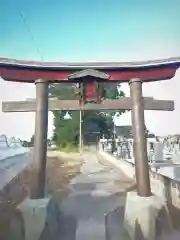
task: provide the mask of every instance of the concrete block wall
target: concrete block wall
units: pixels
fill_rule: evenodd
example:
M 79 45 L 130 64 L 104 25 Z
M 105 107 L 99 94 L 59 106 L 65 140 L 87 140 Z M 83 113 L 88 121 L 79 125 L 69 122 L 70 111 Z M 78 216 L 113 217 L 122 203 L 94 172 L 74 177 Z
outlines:
M 165 183 L 166 189 L 166 193 L 167 197 L 176 208 L 180 209 L 180 183 L 175 180 L 171 180 L 167 179 Z
M 21 146 L 20 142 L 13 139 L 7 139 L 6 135 L 1 135 L 0 138 L 0 197 L 0 239 L 7 239 L 7 235 L 9 234 L 9 224 L 10 220 L 14 213 L 14 211 L 17 205 L 22 202 L 25 198 L 29 196 L 30 188 L 30 178 L 32 162 L 32 154 L 30 150 Z M 14 235 L 12 239 L 16 238 Z
M 0 180 L 0 191 L 1 191 L 12 181 L 21 174 L 24 170 L 28 168 L 32 161 L 32 154 L 28 148 L 22 147 L 22 146 L 20 141 L 15 139 L 15 138 L 8 139 L 5 135 L 0 135 L 0 173 L 1 171 Z
M 167 170 L 165 175 L 162 174 L 163 171 L 152 169 L 150 169 L 150 177 L 151 187 L 152 193 L 164 199 L 169 202 L 175 207 L 180 210 L 180 181 L 177 180 L 179 179 L 173 179 L 173 175 L 171 175 L 167 176 Z M 135 179 L 135 167 L 133 163 L 127 162 L 128 161 L 118 159 L 114 156 L 99 149 L 99 153 L 102 158 L 105 159 L 116 167 L 118 168 L 131 179 Z
M 22 146 L 19 140 L 14 138 L 15 137 L 8 139 L 6 135 L 0 135 L 0 161 L 14 156 L 24 154 L 30 151 L 29 150 L 29 149 Z
M 158 196 L 164 199 L 166 199 L 166 192 L 165 185 L 163 179 L 163 177 L 159 174 L 158 174 L 155 172 L 150 170 L 150 179 L 151 189 L 152 193 L 153 193 Z
M 127 162 L 123 160 L 118 159 L 114 156 L 101 150 L 100 149 L 99 153 L 102 158 L 107 160 L 109 162 L 116 167 L 121 169 L 125 174 L 128 178 L 135 179 L 135 170 L 133 166 L 134 166 L 134 164 L 129 162 Z

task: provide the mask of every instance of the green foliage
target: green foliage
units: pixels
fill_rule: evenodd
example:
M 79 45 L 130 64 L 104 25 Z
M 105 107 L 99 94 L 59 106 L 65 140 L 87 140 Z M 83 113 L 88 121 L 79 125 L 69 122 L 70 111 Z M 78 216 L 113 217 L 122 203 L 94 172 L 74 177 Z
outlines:
M 56 144 L 56 145 L 62 147 L 60 148 L 65 148 L 70 145 L 77 146 L 79 142 L 79 111 L 74 111 L 70 112 L 72 119 L 70 120 L 65 120 L 64 117 L 67 111 L 53 111 L 54 119 L 54 125 L 53 140 Z M 100 134 L 109 135 L 112 130 L 113 126 L 113 122 L 112 117 L 116 112 L 113 111 L 109 112 L 103 112 L 87 111 L 83 111 L 82 114 L 82 131 L 85 132 L 88 122 L 94 122 L 98 124 Z M 67 100 L 78 99 L 78 97 L 75 93 L 74 85 L 69 83 L 51 84 L 49 87 L 49 96 L 61 99 Z M 104 99 L 118 99 L 124 96 L 124 92 L 117 89 L 117 85 L 113 84 L 108 84 L 105 88 L 105 94 Z M 126 110 L 121 110 L 117 113 L 122 114 Z
M 71 114 L 72 119 L 70 120 L 64 120 L 64 117 L 66 113 L 66 111 L 55 111 L 53 112 L 54 118 L 54 127 L 53 140 L 58 146 L 65 147 L 67 144 L 68 143 L 76 145 L 78 144 L 79 125 L 79 112 L 77 111 L 73 111 Z
M 123 91 L 119 90 L 118 91 L 118 86 L 113 84 L 109 85 L 108 84 L 106 88 L 105 89 L 105 94 L 104 98 L 107 99 L 119 99 L 120 97 L 124 97 L 125 95 Z
M 58 83 L 54 84 L 49 84 L 49 97 L 53 97 L 63 100 L 69 100 L 78 99 L 78 97 L 79 96 L 75 95 L 75 86 L 76 86 L 75 84 L 67 83 Z
M 60 145 L 58 148 L 59 151 L 60 149 L 60 151 L 68 153 L 73 152 L 78 152 L 79 149 L 78 149 L 77 145 L 75 145 L 71 143 L 66 143 L 66 145 L 64 146 Z

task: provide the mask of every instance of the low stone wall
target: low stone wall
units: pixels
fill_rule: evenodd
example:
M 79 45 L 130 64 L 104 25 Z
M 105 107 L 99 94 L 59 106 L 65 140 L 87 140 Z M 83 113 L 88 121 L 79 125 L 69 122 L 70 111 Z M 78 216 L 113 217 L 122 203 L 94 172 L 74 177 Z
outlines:
M 22 146 L 19 140 L 17 140 L 14 138 L 8 139 L 6 135 L 0 135 L 0 162 L 2 159 L 2 161 L 8 158 L 13 157 L 15 156 L 24 154 L 29 152 L 29 149 Z
M 9 230 L 10 218 L 13 214 L 15 210 L 16 206 L 22 202 L 29 194 L 30 190 L 30 183 L 29 185 L 30 178 L 29 174 L 31 167 L 32 166 L 28 166 L 11 180 L 0 192 L 0 239 L 7 239 L 7 234 Z
M 180 227 L 180 182 L 176 179 L 172 179 L 169 177 L 162 175 L 161 171 L 157 172 L 153 169 L 150 169 L 150 175 L 151 189 L 152 193 L 159 197 L 163 198 L 167 203 L 171 214 L 173 217 L 173 222 L 176 227 Z M 129 178 L 134 179 L 135 179 L 135 171 L 134 164 L 132 163 L 126 162 L 128 161 L 118 159 L 114 156 L 101 150 L 99 150 L 99 152 L 100 156 L 108 161 L 116 167 L 121 169 Z
M 100 150 L 99 153 L 102 158 L 107 160 L 113 165 L 116 167 L 121 169 L 127 177 L 131 179 L 135 179 L 135 171 L 133 165 L 135 164 L 131 163 L 121 160 L 117 159 L 116 157 L 110 154 Z
M 36 178 L 36 174 L 33 167 L 32 163 L 27 166 L 17 175 L 13 178 L 11 182 L 4 187 L 2 191 L 0 191 L 0 239 L 9 239 L 18 240 L 23 239 L 18 236 L 14 236 L 13 231 L 10 231 L 11 227 L 15 228 L 15 229 L 19 227 L 16 220 L 16 215 L 18 218 L 17 211 L 17 206 L 23 206 L 23 202 L 26 203 L 26 198 L 30 196 L 30 190 L 32 195 L 34 188 L 35 190 L 34 181 Z M 59 204 L 64 197 L 66 197 L 70 190 L 68 186 L 69 181 L 73 178 L 79 173 L 80 167 L 83 161 L 81 154 L 70 154 L 51 151 L 53 152 L 47 152 L 46 184 L 46 195 L 48 196 L 52 195 L 55 202 Z M 42 232 L 42 237 L 39 239 L 53 239 L 51 238 L 46 238 L 43 234 L 46 234 L 46 229 Z M 38 223 L 37 217 L 33 223 L 34 225 Z M 29 209 L 28 212 L 33 213 L 32 209 Z M 50 222 L 52 219 L 52 215 L 49 216 Z M 50 225 L 54 228 L 54 223 Z M 36 206 L 36 202 L 35 200 L 31 202 L 34 202 Z M 36 239 L 34 238 L 27 238 L 30 239 Z M 34 219 L 37 214 L 34 215 Z M 8 236 L 10 232 L 11 236 Z M 28 230 L 32 228 L 28 228 Z M 57 210 L 56 213 L 57 216 Z

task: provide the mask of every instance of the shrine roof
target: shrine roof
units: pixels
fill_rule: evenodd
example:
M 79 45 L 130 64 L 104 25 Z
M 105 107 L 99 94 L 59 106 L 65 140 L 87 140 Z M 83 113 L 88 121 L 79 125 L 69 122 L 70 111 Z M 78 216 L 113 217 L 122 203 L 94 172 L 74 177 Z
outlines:
M 92 68 L 99 69 L 133 69 L 150 68 L 164 66 L 168 66 L 175 65 L 180 66 L 180 57 L 171 57 L 171 58 L 152 60 L 144 61 L 124 62 L 52 62 L 28 61 L 20 60 L 5 58 L 0 58 L 0 67 L 16 67 L 21 68 L 19 67 L 28 68 L 33 68 L 50 70 L 57 69 L 57 70 L 82 69 Z

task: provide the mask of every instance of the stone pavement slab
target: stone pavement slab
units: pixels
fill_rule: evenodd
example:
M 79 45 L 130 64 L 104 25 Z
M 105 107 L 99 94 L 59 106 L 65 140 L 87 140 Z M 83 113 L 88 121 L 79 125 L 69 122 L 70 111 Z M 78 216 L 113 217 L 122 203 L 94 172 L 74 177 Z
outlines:
M 121 192 L 110 188 L 115 182 L 120 180 L 121 176 L 119 171 L 114 170 L 99 163 L 96 153 L 88 152 L 83 155 L 84 159 L 84 163 L 81 169 L 81 173 L 72 180 L 70 186 L 71 193 L 69 194 L 68 198 L 63 201 L 61 205 L 61 209 L 63 217 L 66 221 L 63 225 L 61 240 L 124 240 L 129 240 L 123 228 L 123 221 L 124 207 L 126 199 L 126 193 L 122 191 Z

